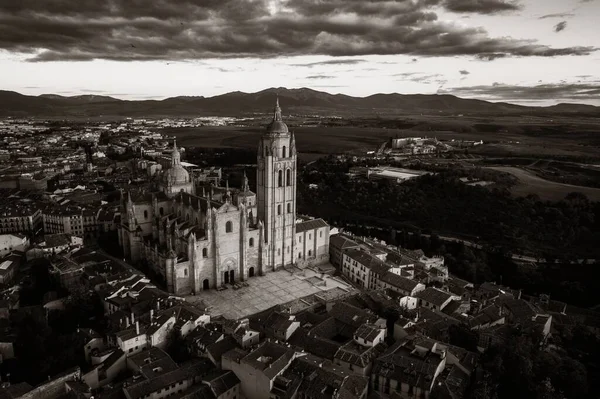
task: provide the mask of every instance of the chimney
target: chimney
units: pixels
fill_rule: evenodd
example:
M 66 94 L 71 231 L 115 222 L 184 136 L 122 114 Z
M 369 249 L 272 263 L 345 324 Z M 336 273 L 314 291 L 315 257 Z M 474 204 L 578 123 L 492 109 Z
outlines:
M 136 321 L 135 320 L 134 312 L 131 312 L 131 322 L 132 324 Z
M 136 328 L 136 335 L 139 335 L 140 334 L 139 325 L 139 321 L 137 321 L 135 322 Z

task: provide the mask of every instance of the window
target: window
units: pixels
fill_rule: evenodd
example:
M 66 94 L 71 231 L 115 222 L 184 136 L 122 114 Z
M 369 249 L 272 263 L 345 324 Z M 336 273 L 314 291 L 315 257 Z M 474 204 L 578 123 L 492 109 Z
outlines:
M 311 250 L 308 250 L 308 255 L 310 258 L 312 251 Z
M 300 260 L 301 256 L 301 253 L 298 253 L 298 257 Z
M 287 206 L 287 213 L 291 213 L 291 203 L 288 203 Z
M 278 205 L 277 208 L 277 214 L 280 215 L 281 215 L 281 205 Z
M 252 247 L 254 246 L 254 238 L 250 238 L 249 241 L 249 246 Z
M 226 233 L 231 233 L 233 230 L 233 225 L 231 221 L 227 221 L 226 224 Z
M 288 169 L 286 171 L 286 182 L 287 186 L 291 186 L 292 185 L 291 176 L 291 171 L 292 170 Z
M 309 240 L 312 239 L 312 234 L 309 233 L 309 238 L 308 236 Z
M 202 250 L 202 254 L 203 258 L 207 258 L 208 257 L 208 253 L 207 248 L 203 248 Z
M 319 232 L 319 237 L 322 238 L 322 231 Z
M 188 269 L 184 269 L 184 276 L 186 276 L 187 278 L 188 274 Z
M 148 211 L 146 210 L 144 210 L 144 217 L 147 221 L 148 217 Z
M 280 169 L 278 172 L 278 187 L 282 187 L 283 185 L 283 173 Z
M 282 157 L 285 158 L 287 157 L 286 154 L 287 156 L 286 151 L 286 146 L 283 146 L 282 151 Z
M 302 236 L 299 236 L 298 238 L 298 242 L 301 243 L 302 241 Z
M 278 248 L 278 255 L 281 255 L 281 248 Z

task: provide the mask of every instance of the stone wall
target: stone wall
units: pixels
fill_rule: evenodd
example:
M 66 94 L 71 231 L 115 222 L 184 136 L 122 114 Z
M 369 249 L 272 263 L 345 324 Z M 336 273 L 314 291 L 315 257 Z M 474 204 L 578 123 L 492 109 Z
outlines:
M 62 374 L 58 377 L 46 383 L 35 388 L 31 391 L 19 397 L 22 399 L 57 399 L 64 396 L 66 393 L 66 382 L 79 378 L 80 374 L 80 368 L 76 368 L 66 373 Z

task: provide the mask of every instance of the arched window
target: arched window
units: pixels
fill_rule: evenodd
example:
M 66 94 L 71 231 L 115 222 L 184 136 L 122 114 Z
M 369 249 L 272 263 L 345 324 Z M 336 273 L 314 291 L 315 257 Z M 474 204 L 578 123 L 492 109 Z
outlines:
M 308 256 L 310 257 L 312 253 L 312 251 L 310 250 L 308 250 Z
M 226 233 L 231 233 L 233 230 L 233 225 L 231 221 L 227 221 L 226 224 Z
M 278 187 L 282 187 L 283 185 L 283 173 L 280 169 L 278 172 Z
M 254 246 L 254 238 L 251 237 L 249 240 L 249 246 L 252 247 Z
M 281 215 L 281 205 L 278 205 L 277 208 L 277 214 L 280 215 Z
M 147 221 L 148 217 L 148 211 L 146 210 L 144 210 L 144 217 Z
M 291 171 L 292 170 L 288 169 L 286 171 L 286 182 L 287 186 L 291 186 L 292 184 L 291 175 Z
M 282 157 L 285 158 L 287 157 L 286 150 L 286 146 L 283 146 L 282 151 Z
M 287 213 L 291 213 L 291 203 L 287 203 Z
M 207 258 L 208 257 L 208 253 L 207 248 L 203 248 L 202 250 L 202 254 L 203 258 Z
M 184 269 L 184 276 L 186 276 L 187 278 L 188 274 L 188 269 Z

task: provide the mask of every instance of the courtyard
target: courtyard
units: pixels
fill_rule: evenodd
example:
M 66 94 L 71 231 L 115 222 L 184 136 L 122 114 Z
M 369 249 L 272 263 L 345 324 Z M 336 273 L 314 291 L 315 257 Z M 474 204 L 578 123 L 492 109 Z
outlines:
M 231 285 L 227 285 L 228 289 L 220 291 L 214 290 L 203 291 L 195 296 L 185 296 L 186 301 L 193 303 L 205 304 L 209 313 L 213 316 L 221 315 L 230 319 L 240 319 L 265 310 L 279 304 L 290 302 L 309 295 L 322 293 L 334 289 L 346 291 L 352 291 L 353 287 L 339 278 L 322 274 L 310 269 L 296 269 L 293 273 L 287 270 L 272 272 L 246 280 L 247 286 L 235 290 Z

